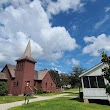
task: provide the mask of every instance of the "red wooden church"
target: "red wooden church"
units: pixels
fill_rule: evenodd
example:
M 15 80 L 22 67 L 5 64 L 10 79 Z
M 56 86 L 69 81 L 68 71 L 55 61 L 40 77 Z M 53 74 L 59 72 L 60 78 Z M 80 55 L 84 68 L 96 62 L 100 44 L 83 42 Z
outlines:
M 31 57 L 31 52 L 30 39 L 28 43 L 28 44 L 24 53 L 22 57 L 16 60 L 16 66 L 14 65 L 6 64 L 6 65 L 0 73 L 0 80 L 5 80 L 7 82 L 8 92 L 11 95 L 23 95 L 27 93 L 33 93 L 34 91 L 34 89 L 41 88 L 45 92 L 55 92 L 56 90 L 56 85 L 49 73 L 49 71 L 47 70 L 38 71 L 34 70 L 36 61 Z

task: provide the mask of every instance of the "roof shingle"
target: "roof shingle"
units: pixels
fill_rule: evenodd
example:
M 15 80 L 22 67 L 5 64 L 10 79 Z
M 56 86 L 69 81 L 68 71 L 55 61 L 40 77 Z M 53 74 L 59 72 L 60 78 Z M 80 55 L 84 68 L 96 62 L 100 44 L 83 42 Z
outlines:
M 7 80 L 6 74 L 2 72 L 0 72 L 0 79 L 5 80 Z
M 34 78 L 36 80 L 43 80 L 43 79 L 48 72 L 48 70 L 43 70 L 39 71 L 35 71 Z
M 15 78 L 15 72 L 16 66 L 15 65 L 7 64 L 7 66 L 9 70 L 12 77 L 13 78 Z

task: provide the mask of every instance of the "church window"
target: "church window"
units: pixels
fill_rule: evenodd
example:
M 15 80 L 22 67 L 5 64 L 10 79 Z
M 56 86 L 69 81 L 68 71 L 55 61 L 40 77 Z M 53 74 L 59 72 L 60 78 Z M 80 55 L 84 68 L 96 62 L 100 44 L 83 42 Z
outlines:
M 18 86 L 18 80 L 15 79 L 14 82 L 13 86 L 14 84 L 14 86 Z
M 30 85 L 30 81 L 24 81 L 26 82 L 26 86 L 29 86 Z
M 23 63 L 18 63 L 17 66 L 17 70 L 22 70 L 23 68 Z
M 47 81 L 45 85 L 47 86 Z

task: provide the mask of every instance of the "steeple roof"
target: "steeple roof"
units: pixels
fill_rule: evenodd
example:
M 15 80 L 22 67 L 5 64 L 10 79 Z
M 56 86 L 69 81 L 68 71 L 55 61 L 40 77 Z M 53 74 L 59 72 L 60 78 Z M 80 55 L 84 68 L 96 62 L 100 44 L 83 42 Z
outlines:
M 21 58 L 17 59 L 17 61 L 22 60 L 26 60 L 36 63 L 36 62 L 31 56 L 31 47 L 30 38 L 29 41 L 23 55 Z
M 30 40 L 30 38 L 26 48 L 24 53 L 23 56 L 24 57 L 32 58 L 31 57 L 31 49 Z

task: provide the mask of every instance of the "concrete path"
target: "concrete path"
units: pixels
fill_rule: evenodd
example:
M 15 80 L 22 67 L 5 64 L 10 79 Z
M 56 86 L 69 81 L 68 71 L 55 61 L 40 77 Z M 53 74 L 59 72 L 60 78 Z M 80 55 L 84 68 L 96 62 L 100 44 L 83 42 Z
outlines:
M 65 94 L 61 94 L 50 96 L 37 96 L 37 97 L 33 99 L 29 99 L 29 103 L 32 102 L 46 100 L 51 99 L 59 97 L 62 97 L 70 94 L 67 93 Z M 0 110 L 8 110 L 10 108 L 18 106 L 23 105 L 25 101 L 19 101 L 15 102 L 8 103 L 2 104 L 0 104 Z M 74 97 L 74 96 L 73 95 L 73 97 Z

